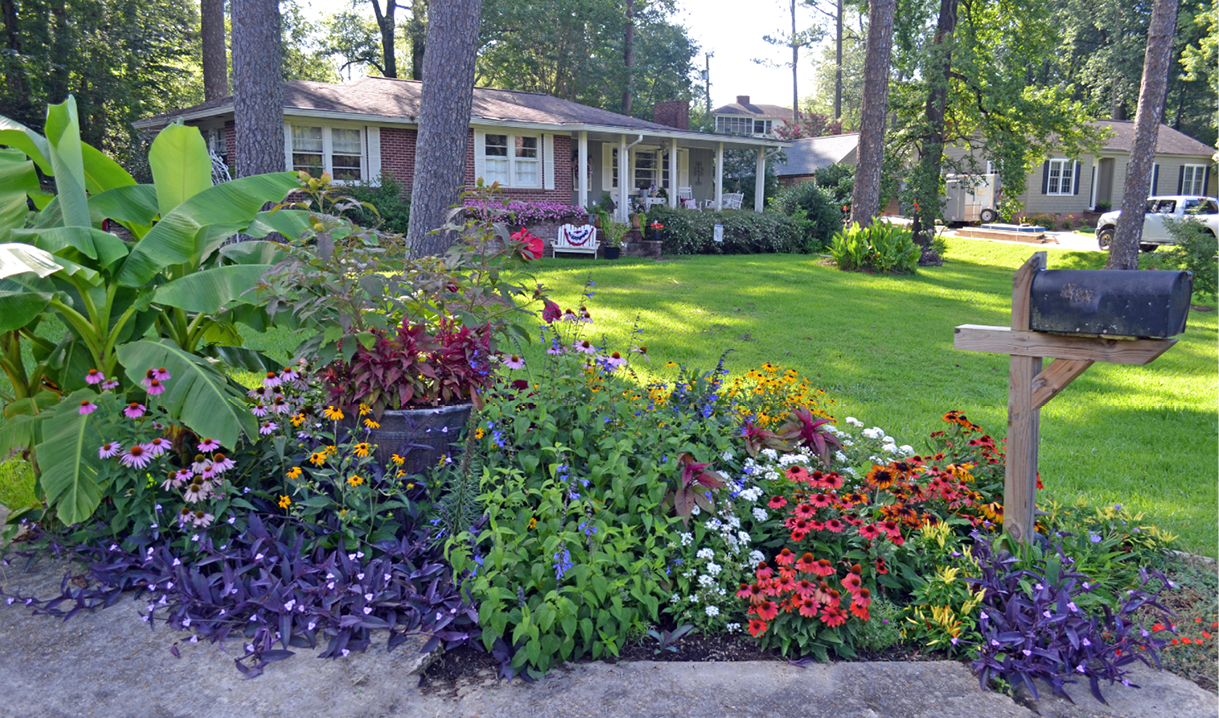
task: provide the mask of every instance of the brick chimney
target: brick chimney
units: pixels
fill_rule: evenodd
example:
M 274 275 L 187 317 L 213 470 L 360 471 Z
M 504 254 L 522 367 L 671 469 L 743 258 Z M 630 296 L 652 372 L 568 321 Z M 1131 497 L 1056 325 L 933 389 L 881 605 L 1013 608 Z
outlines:
M 750 96 L 746 95 L 741 96 L 736 96 L 736 103 L 741 105 L 746 106 L 750 105 Z
M 689 130 L 689 101 L 669 101 L 667 102 L 658 102 L 654 104 L 653 122 L 683 130 Z

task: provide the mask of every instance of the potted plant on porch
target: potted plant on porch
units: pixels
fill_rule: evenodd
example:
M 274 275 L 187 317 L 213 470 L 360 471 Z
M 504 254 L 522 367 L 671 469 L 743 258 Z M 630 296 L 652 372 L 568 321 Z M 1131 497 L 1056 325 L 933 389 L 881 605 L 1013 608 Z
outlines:
M 604 222 L 600 231 L 604 238 L 604 257 L 609 260 L 615 260 L 620 258 L 621 252 L 624 247 L 623 239 L 629 230 L 628 226 L 608 219 Z

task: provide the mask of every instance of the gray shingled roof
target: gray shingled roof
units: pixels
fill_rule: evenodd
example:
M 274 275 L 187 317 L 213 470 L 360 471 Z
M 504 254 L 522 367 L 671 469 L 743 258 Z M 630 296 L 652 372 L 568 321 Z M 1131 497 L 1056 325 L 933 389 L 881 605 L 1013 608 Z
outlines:
M 1156 154 L 1184 155 L 1209 157 L 1214 153 L 1215 149 L 1163 123 L 1157 134 Z M 1134 142 L 1135 123 L 1131 121 L 1100 120 L 1094 124 L 1110 128 L 1113 134 L 1105 146 L 1104 150 L 1113 151 L 1130 152 Z
M 712 111 L 713 115 L 723 114 L 730 115 L 749 115 L 762 118 L 777 118 L 785 120 L 791 120 L 793 116 L 792 108 L 766 104 L 742 104 L 734 102 L 720 107 Z
M 777 176 L 794 176 L 809 175 L 817 170 L 840 162 L 857 149 L 859 138 L 858 133 L 844 134 L 801 139 L 792 142 L 792 146 L 786 149 L 787 163 L 774 165 Z
M 366 77 L 350 83 L 336 84 L 300 80 L 284 82 L 284 109 L 376 115 L 414 120 L 420 114 L 422 82 L 416 81 L 376 77 Z M 542 94 L 489 88 L 474 88 L 471 118 L 491 120 L 563 125 L 568 124 L 582 124 L 651 131 L 672 131 L 673 128 Z M 142 120 L 139 125 L 156 127 L 170 122 L 181 115 L 204 116 L 209 109 L 220 115 L 231 110 L 233 101 L 230 96 Z

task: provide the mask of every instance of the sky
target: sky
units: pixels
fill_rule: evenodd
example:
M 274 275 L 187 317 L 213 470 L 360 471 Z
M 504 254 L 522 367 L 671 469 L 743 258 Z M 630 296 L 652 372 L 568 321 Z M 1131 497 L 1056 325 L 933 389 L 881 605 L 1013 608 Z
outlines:
M 792 95 L 790 68 L 786 66 L 774 68 L 755 63 L 753 59 L 765 59 L 780 63 L 790 59 L 790 50 L 769 45 L 762 39 L 765 34 L 777 34 L 785 27 L 790 28 L 789 4 L 777 0 L 758 0 L 751 2 L 736 0 L 678 0 L 678 12 L 674 20 L 686 26 L 692 39 L 706 52 L 713 53 L 710 61 L 712 108 L 734 102 L 737 95 L 749 95 L 753 103 L 790 106 Z M 809 57 L 821 57 L 819 48 L 804 48 L 801 52 L 798 82 L 801 98 L 812 94 L 813 67 Z M 302 0 L 301 5 L 311 19 L 350 7 L 352 0 Z M 828 18 L 807 8 L 797 7 L 797 20 L 802 28 Z M 705 59 L 699 54 L 696 65 L 701 69 Z

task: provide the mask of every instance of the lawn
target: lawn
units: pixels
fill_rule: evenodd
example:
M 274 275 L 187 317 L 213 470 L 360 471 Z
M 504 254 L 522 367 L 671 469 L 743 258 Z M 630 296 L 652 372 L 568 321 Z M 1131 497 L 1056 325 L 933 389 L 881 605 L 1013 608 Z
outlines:
M 953 351 L 953 326 L 965 323 L 1006 325 L 1009 321 L 1011 275 L 1034 247 L 950 238 L 946 266 L 899 278 L 840 272 L 810 256 L 766 255 L 685 258 L 666 262 L 638 261 L 542 260 L 536 274 L 563 307 L 587 302 L 594 318 L 593 337 L 613 349 L 625 350 L 631 343 L 646 343 L 653 358 L 644 375 L 673 376 L 668 361 L 709 369 L 730 348 L 727 367 L 736 375 L 769 361 L 798 371 L 822 387 L 837 403 L 829 410 L 840 419 L 849 415 L 882 427 L 900 442 L 920 448 L 927 434 L 942 428 L 941 415 L 956 408 L 1001 438 L 1006 420 L 1007 357 Z M 1042 410 L 1040 468 L 1046 489 L 1040 497 L 1064 502 L 1119 503 L 1146 514 L 1147 521 L 1180 535 L 1185 549 L 1212 556 L 1217 555 L 1219 503 L 1219 424 L 1216 313 L 1193 312 L 1181 343 L 1149 366 L 1095 365 Z M 0 502 L 17 503 L 29 495 L 23 467 L 11 462 L 0 467 Z M 1105 255 L 1049 249 L 1049 268 L 1100 269 Z M 248 345 L 285 357 L 294 342 L 283 333 L 273 332 L 248 338 Z M 597 281 L 592 300 L 580 297 L 586 280 Z M 536 344 L 523 350 L 536 357 L 543 349 Z M 636 320 L 643 334 L 632 335 Z

